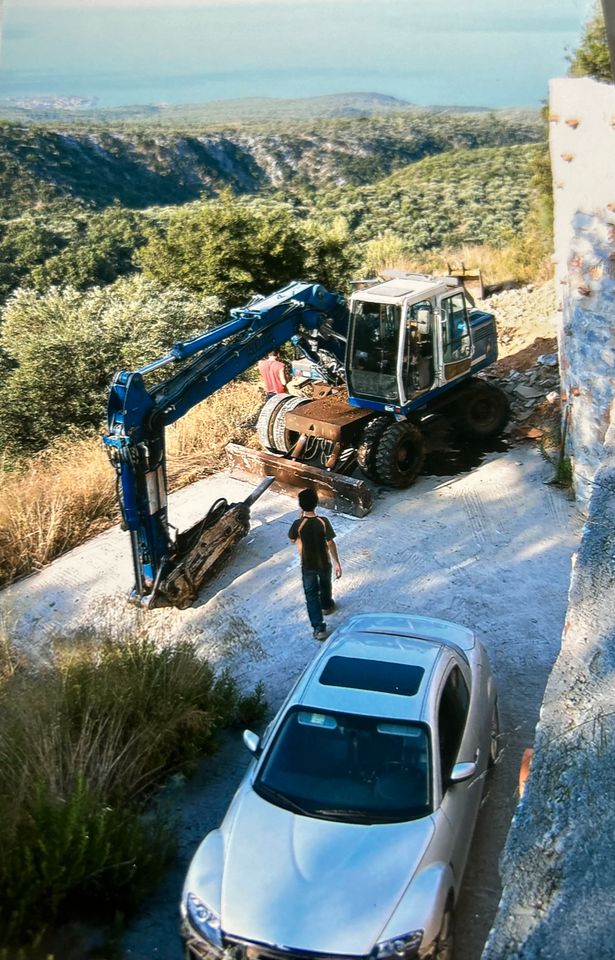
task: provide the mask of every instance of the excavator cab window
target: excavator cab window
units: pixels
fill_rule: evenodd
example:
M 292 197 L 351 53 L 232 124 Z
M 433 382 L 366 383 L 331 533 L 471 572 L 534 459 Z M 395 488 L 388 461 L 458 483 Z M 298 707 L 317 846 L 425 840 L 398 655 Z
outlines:
M 386 401 L 400 401 L 397 378 L 397 362 L 399 346 L 401 307 L 395 304 L 381 304 L 360 301 L 355 304 L 351 320 L 351 330 L 349 356 L 349 389 L 352 395 L 370 397 Z
M 471 355 L 471 342 L 465 300 L 463 293 L 458 293 L 441 300 L 443 341 L 442 345 L 443 355 L 443 360 L 445 364 L 469 359 Z
M 432 384 L 435 377 L 433 335 L 433 307 L 431 301 L 426 300 L 410 305 L 406 308 L 405 321 L 406 331 L 403 368 L 404 388 L 407 401 L 415 395 L 428 389 Z

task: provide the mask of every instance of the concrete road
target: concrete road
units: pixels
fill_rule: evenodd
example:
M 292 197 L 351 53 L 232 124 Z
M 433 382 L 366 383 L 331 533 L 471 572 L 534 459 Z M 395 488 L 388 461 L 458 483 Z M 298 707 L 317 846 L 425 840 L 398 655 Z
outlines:
M 332 516 L 344 573 L 335 591 L 339 609 L 330 620 L 331 628 L 352 613 L 386 610 L 432 615 L 474 627 L 489 651 L 499 688 L 503 731 L 501 760 L 488 785 L 457 916 L 457 960 L 478 960 L 499 899 L 497 861 L 516 801 L 516 779 L 522 749 L 531 742 L 549 669 L 558 651 L 566 607 L 571 558 L 579 539 L 581 522 L 566 494 L 545 483 L 553 472 L 534 447 L 519 446 L 507 452 L 489 455 L 474 471 L 453 478 L 423 477 L 408 492 L 381 491 L 371 515 L 363 520 Z M 315 652 L 301 591 L 297 555 L 287 542 L 287 529 L 297 513 L 292 499 L 269 491 L 254 507 L 252 531 L 223 570 L 191 609 L 141 612 L 124 601 L 132 580 L 128 536 L 114 528 L 0 594 L 0 608 L 27 645 L 43 652 L 53 637 L 79 629 L 143 630 L 163 643 L 191 636 L 205 655 L 221 665 L 229 665 L 246 689 L 262 679 L 272 712 L 278 707 L 290 685 Z M 180 823 L 178 862 L 124 936 L 124 954 L 132 960 L 180 960 L 182 953 L 177 933 L 177 905 L 187 862 L 204 833 L 217 826 L 249 760 L 239 737 L 229 737 L 223 748 L 188 785 L 176 788 L 174 801 Z M 196 520 L 218 496 L 240 501 L 251 487 L 220 474 L 180 491 L 171 498 L 172 521 L 181 529 Z

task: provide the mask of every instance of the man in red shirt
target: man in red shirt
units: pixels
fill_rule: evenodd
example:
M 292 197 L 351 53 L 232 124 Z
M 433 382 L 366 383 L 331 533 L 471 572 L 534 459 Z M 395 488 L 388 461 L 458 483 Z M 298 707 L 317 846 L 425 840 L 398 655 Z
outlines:
M 279 355 L 276 351 L 270 351 L 268 357 L 258 362 L 258 367 L 268 399 L 277 394 L 282 394 L 287 392 L 286 384 L 287 383 L 285 367 L 284 363 L 280 360 Z

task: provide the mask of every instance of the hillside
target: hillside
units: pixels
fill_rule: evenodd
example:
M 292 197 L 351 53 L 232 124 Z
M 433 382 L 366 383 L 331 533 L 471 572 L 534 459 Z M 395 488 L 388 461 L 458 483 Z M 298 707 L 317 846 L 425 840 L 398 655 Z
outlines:
M 412 253 L 465 243 L 497 243 L 510 238 L 520 230 L 526 217 L 532 189 L 533 167 L 544 148 L 540 145 L 521 145 L 502 147 L 478 147 L 472 150 L 466 148 L 453 150 L 423 159 L 374 183 L 352 189 L 342 187 L 322 195 L 317 206 L 321 210 L 333 209 L 347 218 L 357 240 L 366 241 L 384 233 L 405 237 L 408 251 Z
M 455 149 L 506 146 L 541 142 L 545 135 L 538 114 L 447 113 L 418 110 L 375 117 L 362 116 L 320 120 L 176 127 L 148 124 L 117 124 L 109 125 L 0 123 L 0 216 L 10 219 L 50 201 L 70 201 L 101 209 L 114 201 L 133 208 L 183 203 L 203 197 L 214 197 L 225 187 L 240 195 L 281 190 L 304 194 L 335 185 L 364 185 L 380 179 L 416 161 Z

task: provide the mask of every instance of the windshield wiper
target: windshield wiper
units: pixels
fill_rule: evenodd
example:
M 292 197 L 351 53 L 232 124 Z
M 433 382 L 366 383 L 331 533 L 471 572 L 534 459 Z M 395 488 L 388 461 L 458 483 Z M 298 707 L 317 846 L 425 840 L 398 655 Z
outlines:
M 315 809 L 312 813 L 316 816 L 332 819 L 341 819 L 364 824 L 389 823 L 405 822 L 417 818 L 416 816 L 409 816 L 404 813 L 381 813 L 374 811 L 359 811 L 355 809 L 337 808 L 329 808 L 325 809 Z
M 370 815 L 362 811 L 357 811 L 356 809 L 340 808 L 325 808 L 321 809 L 316 809 L 313 811 L 314 815 L 326 818 L 335 819 L 339 818 L 348 819 L 359 822 L 366 822 L 366 820 Z
M 270 799 L 282 807 L 293 811 L 305 816 L 313 816 L 313 812 L 306 809 L 285 795 L 265 784 L 258 783 L 255 787 L 257 793 L 261 792 L 265 799 Z

